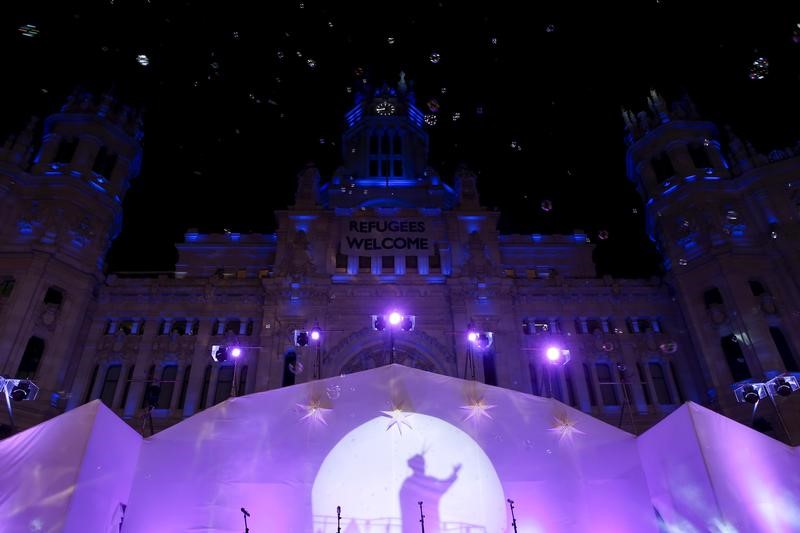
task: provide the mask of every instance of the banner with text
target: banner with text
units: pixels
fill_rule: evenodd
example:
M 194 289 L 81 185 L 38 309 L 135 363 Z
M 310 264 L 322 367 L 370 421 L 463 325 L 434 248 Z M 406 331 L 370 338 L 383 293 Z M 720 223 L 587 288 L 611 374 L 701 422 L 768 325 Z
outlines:
M 434 245 L 426 227 L 426 221 L 421 219 L 360 219 L 354 220 L 345 220 L 340 247 L 341 253 L 345 255 L 372 256 L 407 256 L 434 255 Z

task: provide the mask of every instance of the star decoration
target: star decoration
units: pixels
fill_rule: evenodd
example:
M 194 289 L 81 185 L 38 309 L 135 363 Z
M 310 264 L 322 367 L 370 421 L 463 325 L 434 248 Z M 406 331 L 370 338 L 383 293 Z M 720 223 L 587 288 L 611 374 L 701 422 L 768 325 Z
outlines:
M 305 405 L 301 404 L 296 405 L 307 412 L 299 420 L 308 420 L 325 425 L 327 425 L 325 418 L 325 414 L 332 410 L 329 408 L 324 408 L 319 400 L 314 400 Z
M 463 421 L 467 421 L 471 419 L 477 420 L 484 418 L 493 419 L 488 410 L 495 408 L 495 405 L 486 403 L 484 399 L 482 398 L 467 405 L 461 406 L 461 408 L 469 412 Z
M 404 411 L 398 407 L 396 407 L 390 411 L 381 411 L 383 415 L 391 419 L 391 421 L 385 430 L 388 431 L 393 427 L 391 426 L 396 426 L 400 434 L 402 435 L 402 425 L 406 425 L 409 429 L 413 429 L 411 425 L 406 421 L 406 418 L 410 417 L 412 413 L 408 413 Z
M 548 430 L 559 435 L 559 441 L 566 439 L 571 441 L 575 435 L 584 435 L 585 433 L 576 427 L 576 421 L 570 418 L 567 413 L 562 413 L 554 416 L 554 425 Z

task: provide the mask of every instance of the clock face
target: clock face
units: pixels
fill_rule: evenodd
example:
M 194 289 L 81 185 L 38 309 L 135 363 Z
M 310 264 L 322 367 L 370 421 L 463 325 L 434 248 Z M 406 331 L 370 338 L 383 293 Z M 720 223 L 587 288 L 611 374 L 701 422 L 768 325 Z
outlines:
M 381 116 L 385 116 L 394 115 L 396 110 L 394 105 L 387 101 L 383 101 L 376 104 L 375 109 L 375 113 Z

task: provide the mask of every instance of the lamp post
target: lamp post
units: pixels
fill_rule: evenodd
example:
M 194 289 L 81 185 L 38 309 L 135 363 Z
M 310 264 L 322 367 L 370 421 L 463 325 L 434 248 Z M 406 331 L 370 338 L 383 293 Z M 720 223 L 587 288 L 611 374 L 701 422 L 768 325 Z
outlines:
M 321 330 L 317 321 L 315 323 L 310 333 L 310 339 L 316 343 L 316 362 L 314 374 L 314 379 L 321 379 Z
M 554 345 L 550 345 L 545 350 L 545 359 L 548 363 L 547 367 L 548 387 L 548 397 L 553 398 L 552 368 L 559 365 L 562 366 L 566 365 L 570 358 L 570 351 Z
M 382 331 L 386 329 L 388 324 L 390 345 L 389 364 L 395 364 L 395 347 L 394 330 L 399 327 L 401 330 L 409 332 L 415 328 L 416 315 L 405 315 L 397 311 L 392 311 L 384 315 L 372 315 L 372 328 L 377 331 Z

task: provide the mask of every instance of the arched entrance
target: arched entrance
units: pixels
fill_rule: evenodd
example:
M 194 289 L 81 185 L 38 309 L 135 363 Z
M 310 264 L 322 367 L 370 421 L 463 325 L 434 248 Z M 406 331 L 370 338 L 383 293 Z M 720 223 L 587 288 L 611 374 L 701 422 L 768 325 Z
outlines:
M 389 331 L 378 332 L 370 328 L 363 328 L 342 340 L 327 353 L 323 361 L 326 375 L 348 374 L 388 364 L 392 343 Z M 456 375 L 456 360 L 452 349 L 448 349 L 432 337 L 421 331 L 417 330 L 409 332 L 394 332 L 394 359 L 395 363 L 432 372 L 448 375 Z

